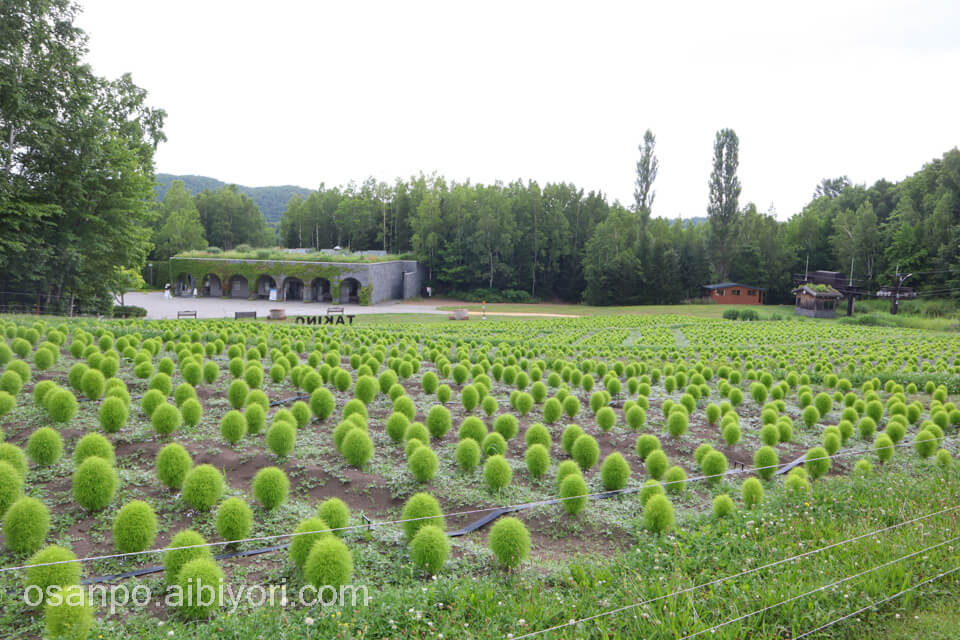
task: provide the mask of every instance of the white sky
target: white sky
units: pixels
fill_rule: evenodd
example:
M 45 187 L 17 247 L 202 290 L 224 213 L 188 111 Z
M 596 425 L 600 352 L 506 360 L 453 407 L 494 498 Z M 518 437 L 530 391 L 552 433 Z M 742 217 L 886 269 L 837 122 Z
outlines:
M 653 215 L 705 216 L 713 137 L 718 128 L 733 127 L 740 137 L 741 202 L 754 201 L 762 211 L 773 205 L 781 219 L 801 210 L 821 178 L 847 174 L 856 183 L 901 179 L 960 142 L 960 3 L 953 1 L 668 2 L 626 1 L 532 2 L 379 2 L 167 0 L 83 0 L 79 25 L 90 34 L 90 61 L 97 74 L 114 77 L 128 71 L 150 94 L 150 102 L 167 110 L 166 141 L 157 153 L 158 172 L 205 175 L 250 186 L 296 184 L 312 188 L 374 177 L 387 180 L 435 170 L 449 179 L 567 181 L 631 204 L 637 146 L 648 126 L 656 133 L 661 164 Z

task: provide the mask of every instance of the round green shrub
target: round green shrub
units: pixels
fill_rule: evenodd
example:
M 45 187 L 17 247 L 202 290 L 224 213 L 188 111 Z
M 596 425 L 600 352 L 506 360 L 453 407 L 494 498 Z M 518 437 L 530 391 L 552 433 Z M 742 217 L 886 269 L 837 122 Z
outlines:
M 753 459 L 755 470 L 758 476 L 763 479 L 768 480 L 776 474 L 779 463 L 779 457 L 775 449 L 770 446 L 763 446 L 756 451 Z
M 855 463 L 852 475 L 856 477 L 866 477 L 872 474 L 873 468 L 869 460 L 865 459 L 860 459 Z
M 805 456 L 805 460 L 804 467 L 814 481 L 815 480 L 825 475 L 829 470 L 832 462 L 826 449 L 822 447 L 814 447 L 809 450 Z
M 564 413 L 563 405 L 561 403 L 557 398 L 551 397 L 545 401 L 543 409 L 543 418 L 545 423 L 550 424 L 556 423 Z M 569 399 L 575 396 L 568 396 Z
M 9 369 L 0 374 L 0 389 L 12 396 L 17 396 L 21 390 L 24 384 L 23 380 L 17 372 Z
M 497 520 L 491 529 L 488 539 L 489 545 L 499 563 L 508 568 L 515 568 L 528 557 L 530 549 L 530 534 L 523 522 L 514 517 L 505 517 Z
M 425 445 L 416 449 L 410 456 L 408 460 L 408 469 L 419 482 L 425 483 L 432 479 L 436 472 L 438 465 L 438 459 L 436 455 L 429 446 Z
M 559 484 L 559 496 L 565 511 L 571 515 L 575 515 L 581 511 L 587 506 L 589 490 L 580 472 L 568 473 Z
M 733 514 L 734 510 L 734 503 L 730 496 L 726 494 L 721 494 L 714 497 L 712 510 L 714 515 L 719 518 L 727 517 Z
M 421 528 L 428 525 L 434 525 L 445 531 L 445 523 L 439 503 L 431 495 L 422 492 L 414 495 L 406 502 L 401 513 L 402 526 L 408 540 L 412 540 Z
M 901 421 L 891 420 L 888 424 L 884 432 L 894 444 L 899 443 L 906 435 L 907 428 Z
M 891 439 L 887 434 L 881 433 L 875 438 L 873 447 L 876 454 L 881 462 L 886 462 L 892 458 L 895 450 L 893 441 Z
M 707 453 L 703 458 L 700 465 L 703 473 L 707 478 L 708 483 L 715 484 L 721 481 L 728 468 L 728 462 L 726 456 L 720 451 L 713 450 Z
M 48 393 L 46 399 L 46 407 L 51 419 L 57 423 L 64 424 L 70 422 L 76 414 L 78 406 L 76 398 L 70 391 L 61 388 L 52 391 Z
M 242 498 L 232 497 L 223 501 L 216 510 L 215 525 L 219 536 L 228 541 L 244 540 L 249 534 L 252 528 L 253 512 L 249 505 Z M 254 490 L 256 494 L 257 489 L 255 477 L 254 482 Z M 257 498 L 263 502 L 258 493 Z M 264 488 L 265 492 L 269 493 L 268 489 Z
M 118 477 L 116 471 L 108 461 L 98 456 L 93 455 L 84 459 L 74 472 L 72 480 L 73 495 L 76 502 L 89 511 L 99 511 L 106 507 L 113 499 L 118 485 Z
M 915 450 L 921 458 L 925 459 L 934 454 L 938 446 L 936 436 L 929 430 L 923 429 L 916 434 L 913 442 Z
M 784 483 L 784 485 L 788 492 L 798 494 L 807 492 L 809 488 L 808 480 L 804 476 L 792 474 L 789 474 Z
M 385 424 L 385 431 L 391 440 L 398 443 L 402 441 L 407 428 L 409 427 L 410 422 L 405 414 L 395 411 L 390 415 Z
M 670 434 L 675 437 L 679 437 L 687 431 L 689 424 L 688 416 L 684 413 L 680 412 L 675 412 L 670 414 L 667 420 L 667 428 Z
M 636 442 L 635 449 L 637 455 L 640 459 L 645 461 L 650 453 L 660 448 L 660 442 L 656 437 L 650 434 L 645 434 L 638 437 Z
M 183 403 L 190 399 L 197 399 L 197 394 L 193 386 L 188 383 L 183 383 L 178 385 L 174 392 L 174 401 L 177 407 L 183 406 Z
M 232 382 L 228 388 L 227 396 L 230 406 L 234 409 L 239 409 L 243 407 L 250 391 L 249 385 L 242 379 L 237 379 Z
M 290 483 L 284 471 L 276 467 L 266 467 L 259 470 L 255 475 L 252 481 L 252 488 L 254 495 L 264 508 L 271 510 L 275 509 L 286 501 L 289 493 Z
M 549 450 L 552 443 L 552 440 L 549 432 L 546 427 L 541 424 L 534 424 L 525 431 L 525 444 L 529 447 L 535 444 L 540 444 Z
M 459 442 L 455 452 L 455 458 L 460 469 L 466 472 L 471 472 L 478 466 L 481 456 L 480 447 L 473 438 L 465 438 Z
M 114 543 L 116 550 L 121 553 L 132 553 L 146 550 L 153 544 L 157 531 L 157 520 L 153 509 L 146 502 L 139 500 L 133 500 L 122 507 L 114 518 L 112 530 Z
M 612 408 L 608 407 L 603 407 L 595 414 L 595 420 L 602 431 L 607 432 L 616 425 L 616 416 Z
M 172 382 L 169 374 L 162 371 L 154 375 L 149 384 L 149 389 L 154 389 L 159 391 L 163 394 L 164 398 L 168 397 L 172 391 Z
M 648 473 L 652 478 L 659 480 L 666 471 L 669 466 L 669 461 L 663 450 L 658 448 L 650 452 L 645 459 L 645 466 Z
M 169 546 L 173 550 L 167 551 L 164 555 L 164 563 L 165 575 L 167 584 L 174 584 L 182 567 L 189 562 L 196 559 L 212 559 L 212 554 L 209 547 L 198 545 L 205 545 L 206 541 L 202 536 L 193 530 L 187 529 L 178 532 L 171 540 Z
M 741 488 L 741 496 L 745 506 L 748 509 L 752 509 L 759 504 L 762 500 L 764 492 L 763 487 L 759 480 L 755 478 L 748 478 L 743 484 Z
M 497 417 L 493 424 L 494 431 L 500 434 L 507 442 L 517 435 L 519 427 L 516 417 L 510 414 L 504 414 Z
M 733 446 L 739 442 L 741 438 L 741 430 L 739 426 L 736 422 L 730 421 L 724 426 L 722 432 L 723 439 L 728 446 Z
M 481 402 L 481 407 L 485 415 L 489 417 L 495 414 L 499 407 L 497 399 L 491 395 L 485 395 Z
M 645 528 L 655 534 L 662 534 L 667 532 L 674 526 L 674 512 L 673 507 L 669 500 L 666 496 L 661 494 L 650 497 L 643 508 L 643 521 Z
M 571 456 L 579 465 L 582 469 L 587 470 L 593 467 L 597 462 L 600 453 L 599 446 L 595 439 L 591 436 L 587 434 L 582 434 L 574 443 L 571 449 Z
M 639 494 L 641 506 L 645 506 L 651 497 L 658 495 L 664 495 L 664 488 L 660 482 L 655 479 L 648 479 L 644 484 Z
M 449 538 L 443 530 L 433 525 L 428 525 L 421 528 L 413 538 L 410 543 L 411 558 L 415 566 L 434 575 L 438 574 L 445 564 L 450 552 L 450 545 Z
M 101 403 L 98 416 L 101 427 L 108 433 L 114 433 L 118 431 L 126 424 L 128 417 L 128 408 L 126 404 L 120 397 L 108 396 Z
M 481 449 L 484 454 L 489 456 L 496 455 L 502 455 L 506 453 L 507 449 L 507 445 L 506 441 L 500 433 L 495 431 L 489 433 L 483 440 L 481 444 Z
M 567 454 L 571 454 L 573 446 L 576 441 L 584 432 L 577 424 L 570 424 L 563 432 L 561 438 L 561 445 L 563 449 Z
M 223 605 L 222 586 L 225 580 L 223 572 L 213 559 L 200 557 L 191 560 L 183 564 L 176 578 L 183 597 L 179 607 L 181 614 L 188 618 L 197 619 L 208 618 Z
M 294 449 L 296 441 L 296 427 L 291 423 L 284 421 L 274 422 L 267 432 L 266 441 L 269 450 L 278 456 L 286 456 Z
M 146 392 L 141 400 L 141 408 L 145 416 L 150 418 L 156 409 L 160 406 L 166 403 L 166 399 L 162 392 L 155 389 L 151 389 Z
M 17 500 L 23 495 L 24 483 L 24 476 L 12 465 L 8 461 L 0 459 L 0 519 L 2 519 L 7 509 Z
M 631 474 L 630 466 L 619 452 L 613 452 L 606 457 L 601 465 L 600 473 L 602 483 L 605 489 L 609 491 L 622 489 L 626 486 Z
M 342 535 L 343 531 L 339 531 L 348 526 L 350 519 L 350 511 L 347 505 L 339 498 L 328 498 L 318 506 L 317 513 L 318 517 L 326 522 L 336 535 Z
M 812 405 L 808 405 L 803 411 L 802 415 L 805 425 L 810 428 L 817 424 L 820 419 L 821 415 L 818 409 Z
M 248 428 L 247 421 L 243 413 L 237 410 L 230 410 L 222 418 L 220 424 L 220 431 L 223 438 L 230 444 L 235 444 L 239 442 L 247 432 Z
M 25 479 L 27 470 L 27 459 L 25 453 L 18 447 L 12 444 L 0 442 L 0 461 L 6 462 L 17 471 L 21 478 Z
M 525 460 L 528 471 L 533 478 L 542 478 L 549 469 L 551 461 L 549 451 L 543 444 L 535 443 L 528 447 L 525 454 Z
M 562 403 L 563 412 L 571 419 L 576 417 L 580 412 L 581 408 L 581 404 L 578 398 L 573 395 L 568 395 L 563 398 Z
M 682 467 L 674 465 L 670 467 L 663 476 L 663 485 L 669 493 L 681 493 L 685 487 L 687 478 L 686 473 Z
M 344 439 L 341 447 L 343 456 L 349 464 L 357 468 L 363 468 L 373 455 L 374 449 L 373 441 L 365 430 L 357 428 L 349 432 Z
M 172 433 L 179 427 L 182 422 L 182 416 L 178 408 L 171 404 L 165 402 L 154 410 L 151 416 L 151 424 L 155 432 L 160 435 L 168 435 Z
M 94 621 L 93 607 L 85 587 L 75 584 L 65 586 L 58 594 L 58 597 L 49 599 L 44 608 L 45 637 L 67 640 L 83 640 L 89 637 Z
M 155 467 L 157 476 L 161 483 L 171 489 L 180 489 L 183 485 L 186 475 L 194 465 L 191 456 L 183 446 L 177 443 L 170 443 L 159 451 L 155 460 Z
M 335 408 L 336 404 L 334 396 L 329 390 L 324 387 L 319 387 L 311 393 L 309 404 L 310 409 L 314 416 L 323 421 L 331 416 Z
M 77 558 L 73 552 L 63 547 L 55 545 L 49 545 L 32 555 L 27 564 L 32 565 L 46 565 L 44 566 L 32 566 L 26 570 L 26 579 L 23 586 L 25 590 L 35 586 L 42 592 L 46 593 L 48 588 L 54 586 L 65 587 L 71 585 L 79 584 L 82 571 L 82 563 L 74 562 Z
M 49 427 L 43 427 L 33 432 L 27 441 L 26 453 L 35 464 L 42 466 L 49 466 L 54 464 L 59 461 L 63 454 L 64 446 L 62 438 L 57 431 Z
M 510 484 L 512 477 L 512 471 L 509 464 L 503 456 L 498 454 L 489 457 L 486 462 L 484 468 L 484 478 L 491 491 L 499 491 Z
M 833 455 L 841 448 L 841 439 L 837 432 L 828 432 L 824 434 L 822 447 L 827 451 L 828 455 Z
M 776 446 L 779 442 L 779 428 L 774 424 L 766 424 L 761 429 L 759 435 L 761 442 L 768 446 Z
M 404 440 L 408 442 L 413 439 L 421 441 L 424 444 L 429 446 L 430 442 L 430 434 L 426 427 L 422 423 L 416 422 L 412 422 L 408 427 L 404 435 Z
M 632 430 L 638 430 L 646 423 L 646 413 L 642 407 L 634 405 L 625 414 L 626 421 Z
M 289 557 L 297 568 L 304 569 L 311 547 L 318 541 L 332 535 L 329 531 L 330 527 L 327 522 L 318 517 L 312 517 L 301 521 L 294 530 L 295 535 L 290 538 Z
M 380 390 L 378 380 L 371 376 L 360 376 L 357 380 L 354 389 L 354 395 L 365 404 L 368 405 L 375 399 Z
M 952 455 L 948 450 L 942 448 L 936 451 L 936 461 L 937 465 L 943 468 L 947 468 L 952 466 L 954 461 Z
M 555 475 L 555 482 L 558 488 L 566 477 L 571 474 L 583 475 L 580 468 L 573 460 L 563 460 L 557 467 Z
M 36 552 L 42 546 L 50 528 L 50 516 L 46 506 L 41 501 L 31 497 L 20 497 L 7 508 L 3 516 L 2 526 L 7 548 L 15 554 L 28 554 Z
M 348 548 L 339 538 L 332 536 L 326 536 L 314 542 L 308 554 L 303 570 L 306 581 L 318 588 L 328 586 L 338 588 L 350 582 L 353 572 L 353 565 L 352 556 Z
M 208 464 L 202 464 L 191 469 L 185 478 L 182 490 L 182 497 L 189 506 L 200 511 L 208 511 L 219 501 L 225 490 L 225 481 L 219 470 Z
M 441 405 L 435 405 L 429 410 L 426 421 L 426 425 L 431 435 L 436 438 L 442 438 L 449 430 L 452 424 L 449 410 L 445 407 Z

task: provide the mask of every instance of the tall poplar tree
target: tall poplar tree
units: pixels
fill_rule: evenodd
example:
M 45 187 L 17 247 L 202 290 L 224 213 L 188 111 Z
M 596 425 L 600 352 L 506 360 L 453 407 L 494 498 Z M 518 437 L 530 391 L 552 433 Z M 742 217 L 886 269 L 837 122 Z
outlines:
M 739 213 L 738 200 L 741 190 L 741 185 L 737 176 L 739 140 L 733 129 L 724 129 L 715 134 L 713 166 L 710 179 L 709 205 L 707 209 L 711 231 L 710 246 L 716 275 L 720 281 L 725 281 L 729 276 L 732 260 L 737 250 L 737 239 L 734 232 Z

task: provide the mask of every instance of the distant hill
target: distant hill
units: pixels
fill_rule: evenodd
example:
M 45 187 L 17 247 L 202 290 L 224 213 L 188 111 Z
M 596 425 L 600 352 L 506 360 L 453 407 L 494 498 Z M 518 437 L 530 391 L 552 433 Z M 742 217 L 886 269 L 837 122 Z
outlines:
M 251 197 L 259 207 L 269 223 L 275 223 L 279 221 L 291 195 L 295 194 L 305 197 L 313 190 L 297 186 L 287 185 L 279 186 L 251 187 L 237 185 L 239 191 Z M 159 184 L 156 188 L 157 200 L 162 200 L 171 183 L 176 180 L 182 180 L 191 194 L 195 195 L 205 190 L 216 190 L 229 184 L 211 177 L 192 175 L 178 175 L 158 173 L 155 178 Z

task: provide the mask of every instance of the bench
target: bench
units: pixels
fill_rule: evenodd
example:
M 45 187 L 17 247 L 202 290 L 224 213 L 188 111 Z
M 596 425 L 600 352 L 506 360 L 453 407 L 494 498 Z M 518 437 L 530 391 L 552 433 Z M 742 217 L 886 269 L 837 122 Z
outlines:
M 257 311 L 246 311 L 244 312 L 235 312 L 235 319 L 257 319 Z
M 329 315 L 334 314 L 338 314 L 343 315 L 345 311 L 344 307 L 328 307 L 326 310 L 326 314 Z
M 187 318 L 191 318 L 196 319 L 197 317 L 197 310 L 187 310 L 183 311 L 177 311 L 177 319 Z
M 469 311 L 466 309 L 455 309 L 449 314 L 448 319 L 451 320 L 469 320 Z

